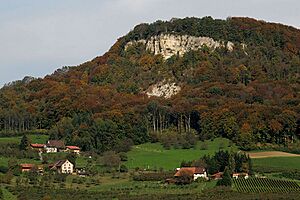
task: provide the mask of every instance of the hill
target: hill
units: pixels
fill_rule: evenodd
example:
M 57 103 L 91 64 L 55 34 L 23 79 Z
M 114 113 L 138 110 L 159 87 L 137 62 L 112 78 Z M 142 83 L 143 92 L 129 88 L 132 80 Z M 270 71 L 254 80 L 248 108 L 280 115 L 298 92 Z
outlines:
M 38 129 L 48 129 L 51 138 L 63 138 L 68 143 L 80 146 L 84 150 L 94 150 L 100 152 L 108 150 L 125 151 L 132 143 L 137 144 L 161 141 L 166 147 L 173 146 L 189 148 L 195 144 L 195 138 L 210 139 L 221 136 L 231 139 L 244 149 L 253 149 L 268 143 L 275 147 L 281 145 L 290 148 L 297 147 L 300 134 L 300 80 L 300 30 L 289 26 L 261 21 L 249 18 L 230 18 L 223 20 L 206 17 L 201 19 L 195 18 L 173 19 L 169 21 L 158 21 L 151 24 L 140 24 L 114 44 L 107 53 L 78 66 L 64 67 L 41 79 L 27 79 L 9 84 L 0 90 L 0 131 L 5 135 Z

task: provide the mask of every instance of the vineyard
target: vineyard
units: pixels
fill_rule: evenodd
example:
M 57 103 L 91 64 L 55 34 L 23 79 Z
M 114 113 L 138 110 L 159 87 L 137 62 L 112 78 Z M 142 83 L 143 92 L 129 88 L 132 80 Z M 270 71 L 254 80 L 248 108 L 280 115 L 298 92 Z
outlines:
M 233 188 L 239 192 L 297 192 L 295 191 L 300 192 L 300 187 L 296 182 L 284 180 L 279 180 L 263 178 L 251 178 L 247 179 L 234 179 L 233 182 Z

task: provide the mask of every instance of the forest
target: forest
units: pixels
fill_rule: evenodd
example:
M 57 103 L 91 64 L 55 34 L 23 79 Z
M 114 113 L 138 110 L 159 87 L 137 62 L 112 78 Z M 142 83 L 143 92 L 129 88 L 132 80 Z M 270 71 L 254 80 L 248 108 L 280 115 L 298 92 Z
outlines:
M 66 143 L 80 146 L 84 150 L 102 152 L 110 150 L 125 151 L 129 145 L 160 141 L 166 147 L 174 146 L 184 148 L 191 148 L 197 140 L 211 139 L 222 136 L 231 139 L 243 149 L 247 150 L 265 147 L 281 147 L 298 150 L 300 134 L 300 30 L 289 26 L 261 21 L 249 18 L 229 18 L 222 20 L 205 17 L 200 19 L 196 18 L 173 19 L 169 21 L 159 21 L 149 24 L 140 24 L 116 42 L 107 53 L 92 60 L 77 66 L 66 66 L 43 78 L 31 79 L 26 78 L 5 85 L 0 91 L 0 134 L 4 136 L 35 132 L 47 132 L 51 138 L 64 139 Z M 161 33 L 167 33 L 196 36 L 205 36 L 218 40 L 234 42 L 235 46 L 233 52 L 221 47 L 213 51 L 205 46 L 198 50 L 188 52 L 181 57 L 173 56 L 165 61 L 161 55 L 156 55 L 146 50 L 144 44 L 134 45 L 126 50 L 124 48 L 125 44 L 132 40 L 146 39 Z M 172 80 L 183 88 L 180 92 L 168 99 L 160 97 L 149 97 L 143 92 L 152 85 L 164 80 Z

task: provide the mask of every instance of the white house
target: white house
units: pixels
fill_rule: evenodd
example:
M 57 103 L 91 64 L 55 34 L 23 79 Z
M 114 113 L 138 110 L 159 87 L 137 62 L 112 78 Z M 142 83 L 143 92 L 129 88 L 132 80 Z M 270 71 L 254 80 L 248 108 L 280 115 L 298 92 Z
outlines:
M 46 153 L 56 153 L 57 152 L 57 148 L 55 147 L 45 146 Z
M 45 149 L 46 153 L 53 153 L 64 150 L 65 149 L 65 145 L 63 141 L 61 140 L 49 140 L 45 146 Z
M 58 174 L 59 173 L 66 174 L 70 174 L 74 172 L 74 165 L 68 160 L 60 160 L 56 162 L 51 168 L 51 170 L 56 170 Z
M 196 179 L 200 178 L 200 177 L 205 179 L 208 180 L 207 172 L 206 172 L 205 168 L 199 167 L 183 167 L 181 168 L 177 168 L 177 171 L 175 175 L 173 176 L 178 177 L 179 177 L 183 175 L 184 174 L 190 174 L 188 175 L 193 176 L 193 180 L 195 181 Z

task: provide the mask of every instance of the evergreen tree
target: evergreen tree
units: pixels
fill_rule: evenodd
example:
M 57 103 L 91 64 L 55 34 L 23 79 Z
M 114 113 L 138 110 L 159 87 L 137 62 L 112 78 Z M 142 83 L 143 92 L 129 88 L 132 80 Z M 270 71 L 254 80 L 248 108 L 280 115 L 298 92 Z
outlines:
M 223 175 L 223 178 L 218 181 L 217 184 L 219 186 L 229 186 L 229 188 L 232 184 L 232 181 L 230 172 L 228 168 L 229 167 L 226 167 Z
M 22 150 L 27 150 L 30 144 L 30 142 L 27 136 L 24 134 L 19 145 L 19 149 Z
M 235 169 L 236 166 L 234 156 L 231 152 L 229 155 L 228 166 L 228 168 L 231 174 L 232 173 L 236 170 Z
M 249 175 L 254 175 L 253 167 L 252 160 L 249 156 L 248 154 L 248 163 L 249 171 Z

